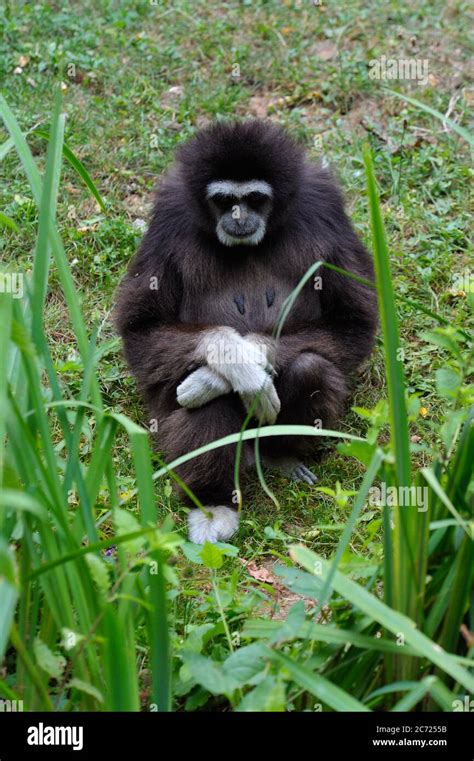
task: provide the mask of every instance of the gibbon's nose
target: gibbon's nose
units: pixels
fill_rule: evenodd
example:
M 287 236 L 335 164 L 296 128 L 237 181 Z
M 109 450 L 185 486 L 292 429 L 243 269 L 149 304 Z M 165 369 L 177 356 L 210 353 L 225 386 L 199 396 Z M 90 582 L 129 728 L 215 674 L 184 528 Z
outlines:
M 258 225 L 255 221 L 248 218 L 244 219 L 240 218 L 241 219 L 226 219 L 223 223 L 223 227 L 226 232 L 233 237 L 238 238 L 243 238 L 251 236 L 256 232 Z

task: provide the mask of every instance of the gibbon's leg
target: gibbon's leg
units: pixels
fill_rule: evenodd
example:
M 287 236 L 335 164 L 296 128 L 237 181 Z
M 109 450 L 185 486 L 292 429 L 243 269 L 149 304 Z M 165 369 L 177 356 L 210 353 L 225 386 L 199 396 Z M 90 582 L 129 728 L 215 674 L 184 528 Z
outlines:
M 176 468 L 176 473 L 213 516 L 209 519 L 197 508 L 192 509 L 188 519 L 190 540 L 196 543 L 213 542 L 229 539 L 238 529 L 239 518 L 233 498 L 235 487 L 234 481 L 235 445 L 228 445 L 210 451 L 191 460 Z M 169 413 L 166 417 L 158 415 L 157 447 L 165 452 L 167 462 L 215 440 L 240 431 L 245 415 L 242 403 L 237 394 L 229 394 L 211 401 L 203 407 L 192 409 L 180 408 Z M 242 448 L 241 473 L 252 465 L 252 451 L 246 442 Z M 179 494 L 186 503 L 192 505 L 189 499 L 178 487 Z
M 343 374 L 333 363 L 318 354 L 308 351 L 304 351 L 286 365 L 279 366 L 275 386 L 281 402 L 281 410 L 275 424 L 295 424 L 321 428 L 328 428 L 333 425 L 342 411 L 346 388 Z M 280 436 L 261 439 L 262 453 L 271 466 L 278 468 L 295 479 L 312 483 L 316 480 L 314 476 L 300 461 L 302 457 L 313 455 L 318 448 L 319 440 L 313 437 Z

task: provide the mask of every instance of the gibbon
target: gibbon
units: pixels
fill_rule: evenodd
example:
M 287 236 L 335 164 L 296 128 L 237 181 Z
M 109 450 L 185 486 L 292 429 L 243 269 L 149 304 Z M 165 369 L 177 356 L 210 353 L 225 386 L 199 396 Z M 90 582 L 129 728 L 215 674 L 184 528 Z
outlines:
M 303 287 L 291 309 L 278 339 L 273 338 L 283 304 L 312 264 L 321 260 L 372 281 L 372 262 L 344 210 L 342 195 L 329 170 L 309 161 L 300 146 L 280 127 L 262 119 L 239 122 L 217 122 L 199 132 L 179 149 L 176 162 L 160 184 L 150 225 L 118 291 L 116 319 L 126 358 L 155 423 L 157 446 L 169 461 L 200 446 L 240 430 L 250 406 L 254 403 L 253 417 L 262 424 L 299 424 L 331 428 L 342 412 L 349 376 L 372 351 L 377 322 L 375 290 L 322 265 Z M 207 508 L 206 514 L 197 509 L 190 509 L 189 532 L 192 542 L 227 540 L 238 528 L 239 514 L 233 505 L 235 445 L 229 445 L 209 452 L 183 464 L 175 471 Z M 301 459 L 315 454 L 316 437 L 275 436 L 260 439 L 260 452 L 267 462 L 291 476 L 312 483 L 316 480 Z M 242 471 L 254 465 L 254 445 L 245 441 L 241 461 Z

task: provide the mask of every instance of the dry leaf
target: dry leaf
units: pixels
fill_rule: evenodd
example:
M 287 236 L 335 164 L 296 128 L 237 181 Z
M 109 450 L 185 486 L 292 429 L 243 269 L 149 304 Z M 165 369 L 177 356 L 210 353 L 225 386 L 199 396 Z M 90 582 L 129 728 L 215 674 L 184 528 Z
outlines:
M 318 58 L 323 61 L 327 61 L 333 59 L 337 54 L 337 45 L 330 41 L 323 41 L 316 44 L 313 49 Z
M 249 574 L 255 579 L 261 582 L 272 584 L 275 584 L 277 580 L 273 574 L 266 568 L 264 566 L 258 567 L 255 561 L 251 561 L 247 563 L 245 561 L 241 561 L 245 566 Z

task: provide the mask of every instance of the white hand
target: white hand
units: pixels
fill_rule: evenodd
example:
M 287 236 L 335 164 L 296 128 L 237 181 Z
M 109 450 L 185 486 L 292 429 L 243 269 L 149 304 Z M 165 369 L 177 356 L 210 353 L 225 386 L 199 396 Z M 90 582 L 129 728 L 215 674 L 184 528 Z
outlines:
M 233 390 L 240 395 L 245 406 L 248 411 L 256 396 L 259 396 L 253 415 L 263 423 L 273 423 L 280 410 L 280 402 L 272 380 L 273 368 L 268 360 L 268 347 L 263 337 L 256 336 L 254 340 L 244 338 L 233 329 L 228 327 L 221 327 L 207 331 L 195 355 L 201 361 L 205 361 L 210 369 L 214 371 L 219 378 L 224 378 Z
M 204 366 L 199 368 L 190 374 L 177 388 L 177 400 L 180 405 L 187 408 L 198 408 L 220 396 L 231 392 L 232 388 L 226 379 L 218 375 L 215 371 L 208 367 Z
M 271 378 L 262 368 L 254 368 L 253 378 L 247 377 L 248 383 L 244 389 L 239 392 L 241 398 L 248 413 L 256 398 L 258 397 L 253 407 L 252 415 L 256 418 L 263 424 L 273 424 L 280 410 L 281 406 L 279 398 Z
M 267 370 L 270 374 L 273 370 L 267 359 L 265 346 L 244 338 L 231 328 L 219 328 L 208 332 L 205 340 L 202 344 L 198 354 L 207 365 L 228 381 L 234 391 L 239 393 L 246 390 L 249 384 L 254 388 L 255 382 L 254 375 L 255 368 Z

